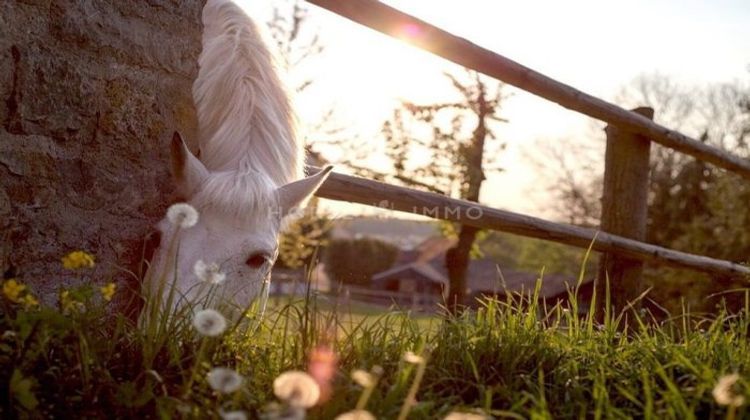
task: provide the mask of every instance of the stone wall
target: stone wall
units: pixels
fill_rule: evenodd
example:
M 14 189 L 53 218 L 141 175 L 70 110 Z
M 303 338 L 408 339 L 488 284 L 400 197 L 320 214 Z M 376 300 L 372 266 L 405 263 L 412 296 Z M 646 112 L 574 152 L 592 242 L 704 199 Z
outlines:
M 173 194 L 168 167 L 168 146 L 172 131 L 180 130 L 188 140 L 195 139 L 196 125 L 190 90 L 197 70 L 201 28 L 200 19 L 202 0 L 51 0 L 0 1 L 0 272 L 28 283 L 48 301 L 54 301 L 58 288 L 85 281 L 100 284 L 115 278 L 123 285 L 138 286 L 123 270 L 137 268 L 143 236 L 162 215 Z M 95 253 L 98 263 L 95 270 L 74 274 L 61 269 L 60 256 L 77 248 Z

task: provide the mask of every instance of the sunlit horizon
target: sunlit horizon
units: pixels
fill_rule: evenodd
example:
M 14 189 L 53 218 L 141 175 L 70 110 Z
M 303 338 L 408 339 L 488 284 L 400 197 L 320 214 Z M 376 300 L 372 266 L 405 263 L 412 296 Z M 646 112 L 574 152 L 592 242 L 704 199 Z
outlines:
M 684 84 L 699 85 L 748 79 L 750 52 L 750 7 L 738 1 L 722 1 L 707 5 L 697 1 L 679 2 L 675 0 L 654 3 L 643 0 L 618 4 L 588 0 L 565 2 L 515 2 L 471 0 L 466 1 L 434 0 L 429 2 L 402 0 L 386 3 L 583 91 L 611 101 L 620 89 L 642 74 L 659 73 Z M 323 111 L 334 106 L 339 122 L 365 142 L 377 142 L 381 125 L 402 98 L 421 104 L 444 100 L 454 93 L 442 71 L 460 68 L 440 58 L 310 5 L 310 28 L 317 28 L 325 51 L 297 72 L 314 81 L 312 86 L 296 102 L 302 123 L 314 123 Z M 499 160 L 505 172 L 490 175 L 483 187 L 481 202 L 495 207 L 542 216 L 549 216 L 545 209 L 546 186 L 528 157 L 535 154 L 535 144 L 586 135 L 591 119 L 509 86 L 506 91 L 513 94 L 504 104 L 501 114 L 510 121 L 497 130 L 508 146 Z M 242 4 L 257 21 L 269 17 L 270 1 L 253 1 Z M 325 206 L 336 213 L 362 212 L 336 203 Z M 323 150 L 335 159 L 336 150 Z

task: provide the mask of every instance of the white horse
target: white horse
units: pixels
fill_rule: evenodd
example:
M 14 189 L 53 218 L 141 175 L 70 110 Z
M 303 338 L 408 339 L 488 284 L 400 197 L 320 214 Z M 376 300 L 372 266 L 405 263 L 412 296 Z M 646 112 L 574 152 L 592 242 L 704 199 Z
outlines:
M 288 97 L 278 77 L 272 56 L 262 40 L 254 23 L 237 5 L 228 0 L 208 0 L 201 15 L 204 26 L 198 76 L 193 85 L 193 95 L 199 122 L 199 158 L 192 154 L 176 132 L 171 144 L 172 170 L 181 193 L 199 213 L 197 225 L 179 230 L 165 219 L 158 224 L 162 239 L 145 279 L 144 290 L 147 296 L 156 296 L 158 290 L 175 290 L 168 306 L 174 307 L 199 301 L 208 290 L 213 290 L 221 301 L 237 308 L 245 308 L 257 297 L 277 256 L 278 236 L 284 218 L 295 208 L 303 204 L 327 178 L 330 168 L 303 179 L 304 148 L 295 132 L 294 118 Z M 199 260 L 209 265 L 215 263 L 227 279 L 221 284 L 208 289 L 193 269 Z M 160 293 L 163 306 L 171 293 Z

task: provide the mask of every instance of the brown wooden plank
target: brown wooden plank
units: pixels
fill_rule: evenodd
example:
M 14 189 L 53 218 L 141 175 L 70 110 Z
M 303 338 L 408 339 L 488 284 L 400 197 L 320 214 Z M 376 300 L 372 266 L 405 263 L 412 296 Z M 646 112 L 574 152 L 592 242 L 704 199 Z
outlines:
M 564 107 L 643 135 L 658 143 L 739 174 L 750 179 L 750 162 L 658 124 L 643 116 L 627 110 L 562 83 L 500 55 L 375 0 L 307 0 L 310 2 L 351 20 L 431 52 L 455 63 L 475 70 L 556 103 Z
M 646 235 L 649 183 L 650 157 L 650 140 L 646 137 L 608 125 L 605 130 L 607 137 L 602 202 L 601 229 L 609 233 L 640 241 L 645 241 Z M 638 298 L 642 292 L 642 283 L 643 261 L 613 253 L 605 253 L 600 260 L 599 271 L 595 286 L 598 297 L 598 313 L 602 318 L 605 312 L 602 297 L 607 296 L 608 287 L 611 313 L 618 313 L 629 305 L 638 310 Z M 648 118 L 653 118 L 654 109 L 648 108 L 638 108 L 633 111 Z
M 645 261 L 654 261 L 673 266 L 709 273 L 738 276 L 750 276 L 750 268 L 735 263 L 677 251 L 598 231 L 544 220 L 499 209 L 495 209 L 472 202 L 450 198 L 434 193 L 420 191 L 333 172 L 315 195 L 320 197 L 335 200 L 352 202 L 422 215 L 439 219 L 455 221 L 485 229 L 500 231 L 547 240 L 587 249 L 594 239 L 593 249 L 602 252 L 608 252 Z

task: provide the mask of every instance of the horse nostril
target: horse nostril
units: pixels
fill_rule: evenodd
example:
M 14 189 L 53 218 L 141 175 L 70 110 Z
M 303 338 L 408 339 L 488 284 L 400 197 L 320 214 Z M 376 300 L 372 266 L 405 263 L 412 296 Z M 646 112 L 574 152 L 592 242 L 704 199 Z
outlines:
M 260 268 L 266 263 L 270 261 L 270 259 L 267 255 L 260 253 L 249 256 L 245 263 L 252 268 Z

